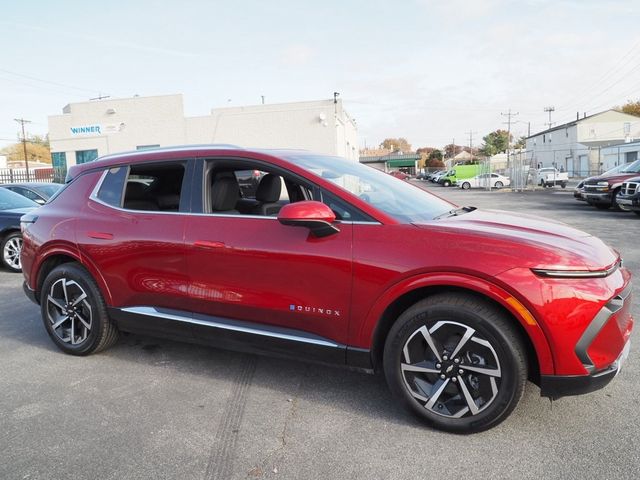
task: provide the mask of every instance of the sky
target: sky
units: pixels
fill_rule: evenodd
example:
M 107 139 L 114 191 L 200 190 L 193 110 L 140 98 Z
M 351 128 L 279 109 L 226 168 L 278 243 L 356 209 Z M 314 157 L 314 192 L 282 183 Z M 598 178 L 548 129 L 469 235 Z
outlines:
M 327 99 L 338 91 L 346 109 L 357 121 L 360 146 L 374 147 L 387 137 L 406 137 L 414 148 L 452 143 L 478 146 L 487 132 L 506 127 L 507 112 L 514 112 L 512 130 L 517 136 L 544 130 L 549 117 L 544 108 L 553 105 L 552 122 L 559 124 L 576 119 L 576 112 L 591 114 L 640 97 L 640 4 L 635 0 L 322 0 L 259 0 L 161 2 L 157 1 L 37 1 L 3 2 L 0 20 L 0 147 L 15 140 L 19 127 L 14 118 L 30 119 L 27 129 L 30 134 L 46 134 L 48 115 L 60 114 L 65 104 L 105 95 L 123 97 L 183 93 L 186 116 L 205 115 L 214 107 L 259 104 L 263 94 L 267 103 Z

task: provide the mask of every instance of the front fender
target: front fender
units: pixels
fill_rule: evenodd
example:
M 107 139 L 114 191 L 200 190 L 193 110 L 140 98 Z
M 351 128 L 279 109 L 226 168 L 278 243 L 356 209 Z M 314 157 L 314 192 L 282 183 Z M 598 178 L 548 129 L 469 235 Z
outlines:
M 372 346 L 376 329 L 386 309 L 402 296 L 418 289 L 432 287 L 450 287 L 472 291 L 487 297 L 501 305 L 517 319 L 527 334 L 535 350 L 541 374 L 554 374 L 553 357 L 546 337 L 539 323 L 523 302 L 505 289 L 481 278 L 459 273 L 432 273 L 417 275 L 404 279 L 390 287 L 379 297 L 370 310 L 356 335 L 355 344 Z

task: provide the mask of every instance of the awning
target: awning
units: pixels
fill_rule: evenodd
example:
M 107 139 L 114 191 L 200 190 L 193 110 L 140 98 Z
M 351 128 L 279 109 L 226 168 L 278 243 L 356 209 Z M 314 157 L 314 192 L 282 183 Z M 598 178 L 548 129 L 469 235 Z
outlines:
M 415 167 L 415 159 L 402 159 L 400 160 L 390 160 L 386 161 L 387 167 Z

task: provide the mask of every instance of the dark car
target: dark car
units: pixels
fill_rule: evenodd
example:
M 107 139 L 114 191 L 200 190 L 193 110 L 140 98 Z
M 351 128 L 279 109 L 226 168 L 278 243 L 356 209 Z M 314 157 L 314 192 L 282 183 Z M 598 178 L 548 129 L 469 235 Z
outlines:
M 69 184 L 58 195 L 22 220 L 24 239 L 22 254 L 25 294 L 40 305 L 44 329 L 59 349 L 72 355 L 87 355 L 113 346 L 120 331 L 160 335 L 191 342 L 303 360 L 337 364 L 371 372 L 382 371 L 396 400 L 429 424 L 448 431 L 467 432 L 489 429 L 507 418 L 521 398 L 528 378 L 540 385 L 542 395 L 554 398 L 601 389 L 615 377 L 628 353 L 633 323 L 631 312 L 631 274 L 616 251 L 597 238 L 564 224 L 528 216 L 454 205 L 410 183 L 360 163 L 302 151 L 245 149 L 217 146 L 196 146 L 117 154 L 69 168 Z M 254 170 L 264 172 L 253 197 L 245 197 L 235 173 Z
M 633 177 L 623 182 L 617 200 L 619 205 L 623 208 L 629 209 L 640 216 L 640 176 L 636 177 Z
M 46 182 L 27 182 L 25 183 L 13 183 L 0 185 L 0 187 L 10 190 L 31 200 L 40 205 L 42 205 L 62 187 L 63 184 Z
M 586 201 L 583 194 L 584 194 L 584 184 L 586 179 L 579 182 L 574 189 L 573 195 L 576 200 L 581 201 Z
M 0 188 L 0 247 L 1 257 L 0 259 L 2 266 L 14 272 L 21 272 L 21 264 L 20 255 L 23 242 L 21 233 L 20 220 L 21 216 L 39 206 L 38 204 L 22 196 L 7 189 Z
M 617 200 L 621 190 L 622 183 L 627 180 L 640 174 L 640 159 L 625 166 L 617 172 L 611 173 L 608 172 L 599 176 L 586 179 L 584 185 L 584 197 L 588 203 L 600 209 L 607 209 L 612 207 L 618 210 L 629 210 L 626 206 L 618 203 Z

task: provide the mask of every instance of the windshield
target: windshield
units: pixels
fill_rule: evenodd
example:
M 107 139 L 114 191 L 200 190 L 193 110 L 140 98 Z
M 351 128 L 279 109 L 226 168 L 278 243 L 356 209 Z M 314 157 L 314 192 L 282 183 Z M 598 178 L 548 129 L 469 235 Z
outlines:
M 376 208 L 400 221 L 410 223 L 430 220 L 452 210 L 452 205 L 417 187 L 374 168 L 355 162 L 336 157 L 327 157 L 316 155 L 296 155 L 288 157 L 292 162 L 304 167 L 313 173 L 332 182 L 347 191 L 355 195 Z
M 38 207 L 39 205 L 23 196 L 4 188 L 0 188 L 0 210 L 6 210 L 20 208 L 34 207 Z
M 48 197 L 52 196 L 55 193 L 63 186 L 60 184 L 52 183 L 50 184 L 46 184 L 38 186 L 37 189 L 38 190 L 42 192 Z
M 620 173 L 640 173 L 640 160 L 636 160 L 636 161 L 632 163 L 627 165 L 621 170 L 620 169 Z

